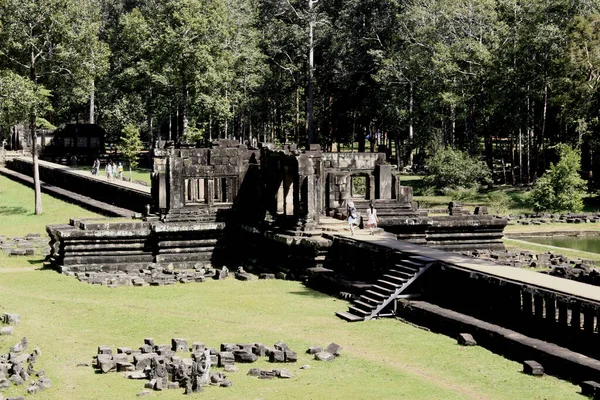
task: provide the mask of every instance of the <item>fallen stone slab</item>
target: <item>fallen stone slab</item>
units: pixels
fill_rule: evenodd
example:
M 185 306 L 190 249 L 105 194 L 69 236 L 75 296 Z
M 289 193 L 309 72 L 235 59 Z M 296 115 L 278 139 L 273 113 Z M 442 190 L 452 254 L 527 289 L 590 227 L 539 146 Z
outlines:
M 475 346 L 478 344 L 477 343 L 471 334 L 465 333 L 460 333 L 457 339 L 458 344 L 462 345 L 463 346 Z
M 14 327 L 12 326 L 7 326 L 9 327 L 4 327 L 0 328 L 0 336 L 3 335 L 12 335 L 14 330 Z
M 321 351 L 323 352 L 316 353 L 315 356 L 315 360 L 322 361 L 332 361 L 336 358 L 335 355 L 332 354 L 326 351 Z
M 306 353 L 309 354 L 316 354 L 323 351 L 322 347 L 320 346 L 311 346 L 307 349 Z
M 342 348 L 339 344 L 334 343 L 330 343 L 325 350 L 327 352 L 336 356 L 336 357 L 340 355 L 340 350 L 341 352 Z
M 598 382 L 592 381 L 585 381 L 581 383 L 580 384 L 581 390 L 581 394 L 588 397 L 592 397 L 597 398 L 600 393 L 600 385 Z
M 526 374 L 536 376 L 543 376 L 544 374 L 544 370 L 543 366 L 539 363 L 533 360 L 528 360 L 523 362 L 523 372 Z
M 20 322 L 20 315 L 18 314 L 4 313 L 2 317 L 2 319 L 5 324 L 12 325 L 18 325 Z

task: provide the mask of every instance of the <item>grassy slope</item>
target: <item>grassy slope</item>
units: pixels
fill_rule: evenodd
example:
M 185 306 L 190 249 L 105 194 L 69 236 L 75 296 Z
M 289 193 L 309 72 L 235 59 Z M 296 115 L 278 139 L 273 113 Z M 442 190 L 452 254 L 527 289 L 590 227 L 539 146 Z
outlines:
M 305 288 L 297 282 L 277 281 L 240 282 L 232 279 L 194 284 L 142 288 L 126 287 L 114 289 L 89 285 L 51 271 L 28 269 L 39 268 L 39 258 L 0 259 L 0 312 L 21 313 L 22 321 L 13 337 L 0 336 L 0 352 L 4 353 L 24 335 L 32 346 L 43 350 L 36 367 L 45 370 L 53 382 L 53 388 L 36 395 L 35 399 L 115 399 L 132 398 L 144 389 L 142 381 L 126 380 L 116 373 L 105 375 L 95 374 L 90 367 L 75 367 L 78 363 L 91 361 L 98 345 L 139 347 L 145 337 L 154 337 L 158 343 L 168 343 L 172 337 L 181 337 L 216 347 L 222 342 L 262 342 L 269 345 L 283 339 L 300 354 L 298 364 L 285 366 L 295 375 L 293 379 L 268 381 L 247 377 L 246 373 L 250 366 L 267 368 L 282 367 L 264 362 L 252 365 L 239 365 L 241 372 L 229 374 L 235 386 L 227 389 L 210 387 L 200 396 L 218 399 L 367 399 L 579 399 L 578 387 L 551 377 L 535 378 L 521 374 L 521 366 L 478 347 L 459 347 L 452 338 L 427 332 L 391 319 L 351 324 L 335 318 L 333 312 L 347 308 L 347 303 Z M 19 220 L 27 221 L 25 232 L 43 231 L 45 223 L 62 223 L 69 216 L 84 216 L 85 210 L 61 202 L 55 214 L 50 214 L 52 199 L 46 198 L 46 214 L 38 218 L 27 213 L 0 216 L 0 225 L 6 234 L 14 235 L 22 231 Z M 27 209 L 33 198 L 30 190 L 0 178 L 0 205 L 4 206 L 10 192 L 10 206 Z M 310 345 L 325 345 L 333 341 L 344 346 L 343 356 L 331 363 L 318 363 L 302 352 Z M 181 399 L 181 390 L 157 393 L 153 397 Z M 12 388 L 3 395 L 23 394 L 23 389 Z M 300 370 L 302 364 L 311 364 L 312 369 Z

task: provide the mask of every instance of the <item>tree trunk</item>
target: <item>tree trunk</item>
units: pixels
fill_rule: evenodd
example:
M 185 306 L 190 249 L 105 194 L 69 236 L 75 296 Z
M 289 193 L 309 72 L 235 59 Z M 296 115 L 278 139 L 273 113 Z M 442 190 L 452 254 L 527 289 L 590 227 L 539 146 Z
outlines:
M 183 98 L 182 99 L 182 127 L 181 136 L 184 136 L 187 132 L 189 122 L 188 117 L 188 90 L 187 85 L 188 84 L 184 83 L 182 93 Z
M 35 215 L 40 215 L 42 212 L 41 189 L 39 173 L 39 167 L 37 149 L 37 132 L 36 128 L 37 118 L 35 110 L 32 110 L 30 116 L 31 144 L 31 148 L 33 163 L 33 179 L 34 183 Z M 33 48 L 31 49 L 30 78 L 35 85 L 36 94 L 38 89 L 37 84 L 37 79 L 35 67 L 36 61 Z
M 92 80 L 91 85 L 90 97 L 89 112 L 89 124 L 94 124 L 95 122 L 95 84 L 94 80 Z
M 409 89 L 409 120 L 408 143 L 408 166 L 412 168 L 414 155 L 413 142 L 414 131 L 413 122 L 413 106 L 414 102 L 413 95 L 413 87 L 411 82 Z M 396 140 L 396 151 L 398 161 L 399 159 L 399 155 L 398 151 L 400 150 L 399 145 L 399 140 L 398 135 L 396 135 L 397 139 Z M 400 160 L 397 165 L 400 166 Z

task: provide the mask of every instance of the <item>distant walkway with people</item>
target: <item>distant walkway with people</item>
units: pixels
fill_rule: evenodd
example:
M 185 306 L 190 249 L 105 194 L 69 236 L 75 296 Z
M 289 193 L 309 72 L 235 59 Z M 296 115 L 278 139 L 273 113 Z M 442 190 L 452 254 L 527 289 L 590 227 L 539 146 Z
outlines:
M 82 170 L 46 161 L 39 160 L 40 179 L 42 184 L 42 190 L 50 194 L 73 202 L 97 212 L 107 215 L 116 216 L 131 216 L 145 212 L 146 206 L 152 204 L 151 187 L 137 183 L 116 179 L 109 179 L 103 174 L 92 175 L 91 168 Z M 17 157 L 7 162 L 6 166 L 0 172 L 10 178 L 29 185 L 33 185 L 33 163 L 31 157 Z

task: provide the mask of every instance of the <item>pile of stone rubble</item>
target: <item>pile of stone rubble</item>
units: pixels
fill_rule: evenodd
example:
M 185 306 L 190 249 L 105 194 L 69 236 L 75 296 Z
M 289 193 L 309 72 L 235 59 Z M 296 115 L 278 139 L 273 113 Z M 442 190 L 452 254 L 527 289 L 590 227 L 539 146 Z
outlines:
M 509 224 L 532 225 L 539 225 L 551 223 L 595 223 L 600 221 L 600 214 L 596 213 L 569 213 L 565 214 L 547 213 L 537 213 L 535 214 L 530 214 L 510 215 L 507 217 Z
M 50 251 L 48 237 L 44 236 L 43 237 L 38 233 L 31 233 L 21 237 L 7 237 L 0 234 L 0 249 L 6 254 L 10 256 L 30 256 L 36 254 L 48 255 Z
M 578 259 L 571 259 L 565 256 L 552 252 L 541 253 L 537 254 L 531 251 L 514 251 L 510 250 L 502 251 L 478 250 L 462 253 L 468 256 L 489 260 L 499 264 L 522 268 L 534 268 L 538 267 L 550 269 L 542 272 L 550 275 L 578 281 L 581 282 L 600 286 L 600 270 L 594 267 L 593 261 Z
M 258 279 L 285 279 L 285 274 L 282 275 L 278 274 L 262 273 L 258 276 L 252 274 L 239 267 L 236 272 L 230 273 L 227 267 L 223 267 L 220 269 L 204 266 L 199 267 L 191 270 L 175 269 L 170 265 L 166 267 L 161 267 L 156 264 L 150 264 L 145 268 L 128 272 L 68 272 L 64 274 L 76 277 L 79 281 L 91 284 L 104 285 L 111 287 L 126 286 L 157 286 L 170 285 L 178 283 L 182 283 L 203 282 L 208 279 L 223 280 L 232 274 L 236 279 L 244 281 Z
M 34 394 L 49 388 L 52 386 L 51 380 L 46 377 L 43 370 L 36 370 L 36 362 L 41 353 L 40 349 L 36 348 L 30 353 L 27 352 L 28 346 L 28 342 L 24 336 L 18 343 L 11 347 L 7 354 L 0 354 L 0 392 L 12 386 L 24 386 L 28 381 L 27 394 Z M 9 326 L 5 326 L 0 329 L 0 335 L 12 335 L 14 331 L 14 327 L 20 323 L 20 316 L 17 314 L 4 313 L 0 321 Z M 18 397 L 10 397 L 5 400 L 19 400 L 25 398 L 20 396 Z M 2 393 L 0 399 L 3 399 Z
M 107 373 L 113 371 L 122 372 L 126 378 L 145 380 L 145 388 L 157 391 L 168 389 L 184 389 L 185 394 L 203 391 L 205 387 L 212 386 L 228 387 L 233 384 L 224 373 L 238 372 L 237 363 L 253 363 L 265 356 L 272 363 L 296 363 L 298 359 L 297 353 L 289 348 L 282 340 L 272 346 L 266 346 L 260 343 L 222 343 L 219 349 L 206 347 L 204 343 L 195 342 L 190 346 L 185 338 L 171 338 L 171 344 L 156 344 L 153 338 L 146 338 L 143 345 L 135 350 L 128 347 L 118 347 L 115 354 L 110 346 L 99 346 L 93 364 L 100 373 Z M 340 355 L 342 347 L 332 342 L 325 350 L 318 346 L 312 346 L 306 351 L 317 360 L 330 361 Z M 292 378 L 292 373 L 286 369 L 263 370 L 259 368 L 251 368 L 247 374 L 261 379 Z M 310 365 L 303 365 L 302 369 L 310 368 Z M 223 368 L 223 371 L 215 371 L 216 368 Z M 142 392 L 138 395 L 148 394 L 150 392 Z

